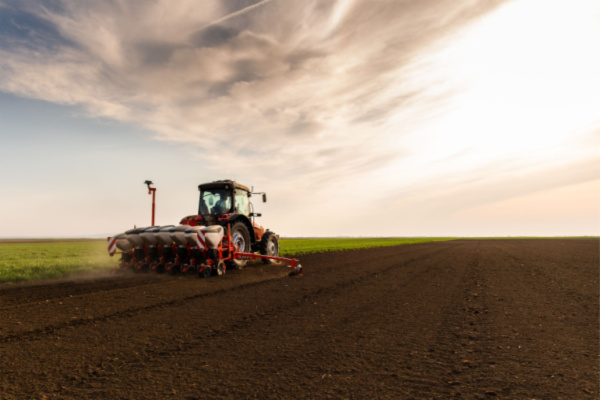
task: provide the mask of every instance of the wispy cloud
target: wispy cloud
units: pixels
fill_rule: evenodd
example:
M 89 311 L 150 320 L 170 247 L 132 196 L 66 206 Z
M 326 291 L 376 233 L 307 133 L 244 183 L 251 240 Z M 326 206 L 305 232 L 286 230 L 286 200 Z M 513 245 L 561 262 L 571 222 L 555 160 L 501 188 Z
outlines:
M 220 24 L 228 20 L 242 15 L 264 5 L 268 3 L 273 0 L 263 0 L 248 6 L 237 11 L 231 13 L 212 22 L 199 29 L 202 30 L 210 26 L 214 26 L 215 25 Z
M 322 187 L 351 174 L 350 182 L 336 188 L 349 195 L 361 184 L 366 192 L 392 182 L 396 190 L 428 191 L 421 184 L 424 180 L 442 185 L 452 177 L 484 170 L 504 174 L 499 166 L 507 160 L 522 168 L 558 155 L 569 134 L 585 140 L 600 123 L 597 116 L 598 94 L 582 99 L 591 88 L 600 89 L 593 71 L 600 63 L 597 58 L 587 60 L 594 49 L 584 47 L 599 36 L 585 10 L 595 9 L 591 2 L 575 0 L 571 12 L 563 12 L 559 2 L 483 0 L 438 1 L 357 0 L 257 1 L 151 1 L 116 0 L 99 2 L 57 0 L 50 2 L 0 0 L 0 25 L 14 27 L 0 30 L 0 90 L 23 96 L 85 107 L 90 116 L 102 116 L 130 123 L 150 132 L 156 140 L 185 144 L 197 149 L 197 157 L 223 177 L 251 167 L 264 172 L 264 179 L 287 178 L 289 187 L 306 184 Z M 575 66 L 556 62 L 554 50 L 565 50 Z M 577 157 L 598 160 L 589 151 L 571 144 Z M 555 23 L 563 21 L 568 27 L 555 34 Z M 546 103 L 537 93 L 541 92 L 554 102 Z M 576 23 L 584 15 L 586 23 Z
M 426 97 L 428 82 L 409 82 L 405 68 L 424 46 L 445 34 L 448 28 L 463 24 L 478 6 L 467 0 L 460 3 L 418 2 L 311 1 L 303 2 L 261 1 L 246 5 L 232 12 L 217 1 L 199 3 L 157 1 L 143 6 L 136 2 L 116 1 L 91 4 L 64 0 L 51 9 L 30 1 L 20 15 L 40 19 L 54 27 L 65 44 L 50 51 L 43 47 L 2 50 L 2 90 L 56 102 L 84 105 L 91 114 L 136 123 L 154 132 L 159 140 L 190 142 L 198 146 L 207 158 L 228 148 L 233 156 L 251 148 L 255 156 L 280 166 L 287 160 L 306 160 L 291 163 L 309 171 L 314 151 L 323 148 L 339 148 L 325 157 L 331 169 L 366 168 L 379 164 L 364 159 L 382 159 L 379 154 L 387 136 L 380 126 L 399 113 L 405 114 Z

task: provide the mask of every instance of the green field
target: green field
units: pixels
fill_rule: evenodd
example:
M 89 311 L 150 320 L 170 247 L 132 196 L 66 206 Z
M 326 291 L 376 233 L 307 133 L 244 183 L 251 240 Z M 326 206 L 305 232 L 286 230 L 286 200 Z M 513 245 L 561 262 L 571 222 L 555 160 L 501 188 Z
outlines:
M 390 246 L 438 241 L 452 240 L 456 238 L 302 238 L 298 239 L 281 239 L 280 252 L 283 256 L 290 255 L 298 255 L 312 253 L 365 248 Z
M 92 272 L 110 271 L 118 265 L 118 256 L 110 257 L 107 252 L 105 240 L 77 242 L 56 240 L 48 242 L 6 243 L 0 242 L 0 282 L 12 282 L 39 279 L 55 278 Z M 373 247 L 389 246 L 443 240 L 451 240 L 444 238 L 309 238 L 305 239 L 281 239 L 280 251 L 283 256 L 300 255 L 310 253 Z
M 32 243 L 0 243 L 0 282 L 9 282 L 62 277 L 68 275 L 74 275 L 94 271 L 108 271 L 118 266 L 118 257 L 110 257 L 107 252 L 105 240 L 81 242 L 56 240 L 52 242 Z
M 106 272 L 118 267 L 118 256 L 112 257 L 108 255 L 105 240 L 84 241 L 58 240 L 39 242 L 34 241 L 22 243 L 0 242 L 0 282 L 12 282 L 54 278 L 96 272 Z M 301 238 L 297 239 L 282 239 L 280 245 L 280 252 L 282 256 L 299 256 L 303 254 L 374 247 L 380 247 L 436 241 L 454 240 L 459 238 Z M 461 238 L 462 239 L 537 239 L 537 237 L 483 237 L 481 238 Z M 547 237 L 542 239 L 552 239 L 599 238 L 596 236 L 586 236 L 582 237 Z

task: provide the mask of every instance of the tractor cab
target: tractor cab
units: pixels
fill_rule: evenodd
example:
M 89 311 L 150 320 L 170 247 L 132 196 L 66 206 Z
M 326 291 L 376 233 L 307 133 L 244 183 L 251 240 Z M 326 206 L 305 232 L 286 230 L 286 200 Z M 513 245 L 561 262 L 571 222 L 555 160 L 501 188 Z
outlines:
M 263 254 L 278 254 L 278 237 L 254 221 L 255 217 L 260 217 L 261 213 L 254 213 L 249 199 L 253 194 L 251 189 L 231 180 L 221 180 L 199 185 L 200 197 L 198 215 L 184 218 L 180 223 L 186 225 L 222 225 L 230 235 L 239 252 L 250 251 L 259 251 Z M 245 260 L 230 260 L 228 268 L 240 267 L 245 264 Z M 266 193 L 255 193 L 262 194 L 262 201 L 266 203 Z
M 215 182 L 199 185 L 200 194 L 199 215 L 217 217 L 228 214 L 239 214 L 251 217 L 251 206 L 249 200 L 251 194 L 250 189 L 242 185 L 232 181 L 217 181 Z

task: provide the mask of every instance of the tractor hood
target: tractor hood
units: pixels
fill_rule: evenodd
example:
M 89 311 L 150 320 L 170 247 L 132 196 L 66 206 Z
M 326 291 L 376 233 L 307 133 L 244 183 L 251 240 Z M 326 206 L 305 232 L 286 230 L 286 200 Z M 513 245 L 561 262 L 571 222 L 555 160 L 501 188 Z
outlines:
M 207 226 L 216 225 L 218 221 L 217 217 L 210 215 L 190 215 L 185 217 L 180 221 L 180 225 L 199 226 Z

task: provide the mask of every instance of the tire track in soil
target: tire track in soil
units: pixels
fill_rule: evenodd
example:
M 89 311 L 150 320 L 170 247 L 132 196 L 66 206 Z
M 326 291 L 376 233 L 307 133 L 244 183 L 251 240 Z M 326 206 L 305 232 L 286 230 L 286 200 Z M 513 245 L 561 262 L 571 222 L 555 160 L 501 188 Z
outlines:
M 195 277 L 187 276 L 172 277 L 168 276 L 161 276 L 159 281 L 142 276 L 140 284 L 136 285 L 128 280 L 125 285 L 117 284 L 113 290 L 104 289 L 107 282 L 100 282 L 103 290 L 92 290 L 87 293 L 75 295 L 80 290 L 69 290 L 61 296 L 56 296 L 56 290 L 50 287 L 36 288 L 38 299 L 45 299 L 45 292 L 50 293 L 50 299 L 4 308 L 3 312 L 4 326 L 0 325 L 0 342 L 7 342 L 24 339 L 30 339 L 35 336 L 55 333 L 61 329 L 97 323 L 117 318 L 128 318 L 139 313 L 151 311 L 156 308 L 181 306 L 188 301 L 208 296 L 216 296 L 224 292 L 274 279 L 279 279 L 288 275 L 289 269 L 283 266 L 272 266 L 269 271 L 254 264 L 247 273 L 239 275 L 239 271 L 234 271 L 225 277 L 217 278 L 212 277 L 207 280 L 199 280 Z M 109 303 L 100 311 L 92 309 L 98 302 Z M 24 311 L 29 314 L 29 323 L 21 322 Z M 14 322 L 12 328 L 5 326 L 12 321 Z M 159 285 L 153 288 L 147 285 Z M 98 295 L 99 291 L 106 292 Z
M 124 289 L 126 288 L 147 285 L 167 284 L 163 276 L 158 275 L 144 276 L 137 274 L 134 276 L 128 275 L 119 275 L 107 277 L 88 277 L 84 276 L 72 279 L 67 278 L 58 280 L 54 283 L 24 283 L 0 284 L 0 310 L 16 306 L 25 306 L 42 301 L 73 296 L 89 295 L 97 292 L 114 290 L 120 288 Z
M 526 243 L 525 252 L 509 241 L 498 241 L 494 243 L 497 254 L 494 260 L 498 270 L 510 272 L 502 276 L 506 281 L 504 285 L 498 281 L 496 298 L 503 307 L 494 323 L 510 327 L 510 331 L 505 331 L 501 338 L 507 343 L 496 346 L 496 351 L 505 357 L 506 361 L 498 366 L 519 365 L 521 373 L 513 374 L 506 370 L 518 391 L 513 390 L 511 394 L 519 396 L 532 391 L 539 393 L 550 392 L 557 398 L 598 398 L 598 384 L 600 377 L 598 370 L 599 338 L 598 329 L 598 316 L 600 312 L 598 301 L 598 288 L 600 284 L 598 274 L 598 241 L 570 239 L 566 240 L 538 242 L 532 241 Z M 508 259 L 512 262 L 500 264 L 496 260 Z M 513 287 L 509 293 L 505 289 L 509 284 Z
M 272 323 L 271 319 L 274 315 L 281 320 L 281 315 L 298 314 L 294 310 L 305 306 L 306 298 L 319 299 L 326 297 L 344 298 L 343 292 L 350 290 L 355 291 L 355 285 L 378 279 L 378 275 L 388 272 L 395 267 L 387 267 L 377 272 L 371 272 L 367 276 L 363 276 L 339 283 L 331 287 L 319 288 L 313 291 L 308 297 L 305 293 L 298 301 L 280 305 L 275 305 L 252 318 L 245 317 L 241 320 L 234 320 L 229 325 L 218 331 L 213 330 L 209 336 L 211 346 L 215 346 L 220 349 L 228 347 L 236 336 L 246 334 L 256 326 L 260 326 L 259 331 L 265 329 L 262 325 Z M 179 359 L 188 357 L 190 353 L 195 354 L 194 349 L 201 345 L 203 336 L 190 338 L 188 342 L 170 347 L 168 345 L 162 346 L 158 354 L 151 351 L 146 354 L 147 359 L 152 359 L 152 365 L 161 364 L 164 358 L 175 357 Z M 209 382 L 203 384 L 203 388 L 210 393 L 219 392 L 225 386 L 230 386 L 232 382 L 220 382 L 213 385 Z M 417 272 L 416 277 L 402 285 L 404 288 L 430 271 L 426 269 Z M 230 390 L 226 393 L 235 397 L 247 397 L 247 389 L 239 392 Z M 133 376 L 140 376 L 148 366 L 144 365 L 139 369 L 128 372 Z M 231 371 L 215 374 L 228 376 L 243 368 L 235 368 Z M 376 373 L 387 379 L 396 374 L 382 373 Z M 270 391 L 258 394 L 256 398 L 265 398 Z M 255 378 L 261 381 L 267 380 L 269 374 Z M 412 379 L 413 383 L 422 381 L 422 376 L 420 381 L 416 378 Z M 260 342 L 254 346 L 248 346 L 253 348 L 260 347 Z M 415 261 L 411 259 L 405 266 Z M 135 385 L 135 381 L 131 381 L 130 385 Z M 283 329 L 275 329 L 281 333 Z M 276 357 L 272 356 L 271 362 Z M 282 371 L 287 368 L 282 366 Z M 161 396 L 166 394 L 156 393 Z M 259 353 L 257 357 L 263 357 Z M 434 253 L 439 253 L 439 250 Z
M 226 326 L 218 330 L 212 330 L 208 336 L 211 341 L 217 338 L 225 337 L 224 341 L 229 342 L 231 337 L 247 335 L 249 331 L 256 329 L 255 326 L 263 326 L 265 323 L 270 324 L 273 317 L 287 314 L 295 314 L 297 309 L 304 306 L 307 299 L 320 299 L 326 296 L 331 296 L 332 294 L 346 291 L 359 283 L 373 279 L 377 279 L 376 273 L 371 273 L 362 280 L 351 280 L 335 287 L 323 289 L 319 289 L 309 295 L 304 294 L 301 299 L 294 302 L 288 302 L 284 304 L 276 304 L 264 311 L 259 312 L 256 316 L 246 316 L 241 319 L 232 321 Z M 160 359 L 177 357 L 178 358 L 186 357 L 188 353 L 200 345 L 207 338 L 204 336 L 193 337 L 189 342 L 172 346 L 162 346 L 159 352 L 147 352 L 153 363 L 161 363 Z M 238 393 L 234 392 L 229 394 L 241 397 L 245 396 L 247 393 L 244 391 Z M 216 384 L 214 388 L 216 390 L 222 384 L 227 384 L 223 382 L 220 384 Z M 258 398 L 264 398 L 262 393 Z M 205 390 L 210 386 L 205 385 Z M 87 377 L 93 379 L 93 375 Z M 137 375 L 135 370 L 133 375 Z
M 577 296 L 588 301 L 572 302 L 568 293 L 556 290 L 539 277 L 541 272 L 568 285 L 573 278 L 580 280 L 582 274 L 573 274 L 561 268 L 564 264 L 550 263 L 545 248 L 536 248 L 535 243 L 525 243 L 506 240 L 488 242 L 482 257 L 466 273 L 463 305 L 448 311 L 448 322 L 460 320 L 451 314 L 463 315 L 463 321 L 468 322 L 467 329 L 455 324 L 457 347 L 445 349 L 457 354 L 452 383 L 457 389 L 456 395 L 468 393 L 475 398 L 596 398 L 598 391 L 598 337 L 597 326 L 598 304 L 590 295 L 598 288 L 597 251 L 589 252 L 592 242 L 587 242 L 587 267 L 584 275 L 589 275 L 588 296 Z M 563 312 L 578 312 L 576 321 L 567 322 L 558 318 Z M 538 274 L 532 274 L 531 269 L 524 266 L 537 264 Z M 566 252 L 560 257 L 569 259 L 572 253 Z
M 31 301 L 1 308 L 5 324 L 0 326 L 0 341 L 8 341 L 35 335 L 51 333 L 61 328 L 94 323 L 113 318 L 131 316 L 138 312 L 149 311 L 155 308 L 181 305 L 186 301 L 212 294 L 217 294 L 243 286 L 248 283 L 253 284 L 272 279 L 277 279 L 287 276 L 289 270 L 282 266 L 275 265 L 265 268 L 261 262 L 252 264 L 250 270 L 236 277 L 235 283 L 224 286 L 224 282 L 241 271 L 233 271 L 223 277 L 200 282 L 194 277 L 174 277 L 166 275 L 122 275 L 123 283 L 116 277 L 90 282 L 83 282 L 78 289 L 76 281 L 62 282 L 57 285 L 45 284 L 30 285 Z M 98 301 L 97 292 L 107 292 L 100 295 L 103 303 L 108 304 L 100 316 L 94 316 L 90 310 Z M 12 296 L 14 287 L 0 291 L 0 298 Z M 34 324 L 22 322 L 24 310 L 29 314 L 37 313 L 29 318 Z M 26 286 L 17 288 L 18 293 L 23 297 L 27 296 Z M 131 298 L 138 297 L 137 306 L 133 307 Z M 178 297 L 171 299 L 176 284 Z M 256 266 L 263 266 L 260 270 L 261 274 L 257 274 Z M 142 295 L 131 293 L 142 291 Z M 141 288 L 148 285 L 156 286 Z M 139 283 L 134 279 L 139 277 Z M 114 289 L 109 289 L 112 284 Z
M 122 310 L 96 317 L 78 318 L 64 321 L 54 325 L 45 325 L 41 328 L 30 330 L 15 334 L 0 336 L 0 342 L 7 342 L 20 339 L 30 339 L 36 335 L 52 334 L 61 329 L 84 325 L 95 324 L 100 322 L 118 318 L 129 318 L 141 313 L 146 313 L 158 308 L 171 307 L 179 307 L 190 301 L 210 296 L 215 296 L 220 295 L 230 290 L 237 290 L 242 289 L 247 286 L 260 284 L 272 279 L 279 279 L 287 276 L 289 270 L 285 269 L 280 270 L 258 280 L 254 279 L 244 279 L 244 281 L 224 288 L 220 287 L 214 288 L 208 291 L 167 301 L 163 300 L 155 304 L 139 306 L 139 307 L 129 307 Z M 326 290 L 333 290 L 355 284 L 370 276 L 376 276 L 378 272 L 369 272 L 368 276 L 353 279 L 333 287 L 326 288 Z M 172 285 L 178 283 L 182 284 L 174 279 L 168 282 L 162 281 L 166 285 Z M 74 298 L 69 290 L 68 298 L 77 301 L 81 301 L 81 298 Z M 148 285 L 143 280 L 139 286 Z M 315 294 L 320 294 L 323 289 L 318 289 Z M 125 288 L 136 286 L 128 283 Z M 120 290 L 124 287 L 119 285 L 115 290 Z M 416 259 L 409 259 L 407 263 L 414 262 Z M 54 290 L 51 290 L 51 295 L 55 295 Z M 42 293 L 39 298 L 46 298 Z M 192 285 L 200 285 L 197 283 L 192 283 Z M 46 302 L 36 304 L 39 306 Z M 95 293 L 97 290 L 87 294 Z M 28 304 L 19 306 L 30 306 Z
M 544 342 L 527 353 L 513 353 L 513 346 L 548 338 L 528 326 L 533 313 L 525 307 L 521 289 L 543 292 L 544 286 L 526 279 L 514 265 L 505 262 L 504 242 L 455 241 L 326 254 L 301 257 L 307 276 L 293 279 L 277 279 L 176 302 L 182 289 L 188 290 L 184 280 L 169 285 L 170 297 L 165 286 L 164 307 L 139 308 L 146 301 L 144 296 L 132 300 L 132 312 L 109 318 L 37 334 L 0 345 L 0 398 L 13 399 L 26 397 L 51 398 L 357 398 L 561 398 L 593 398 L 597 391 L 597 375 L 582 370 L 593 364 L 598 348 L 578 370 L 575 362 L 562 369 L 543 353 Z M 572 367 L 578 375 L 577 386 L 560 387 L 534 369 L 536 359 L 566 376 Z M 536 259 L 535 246 L 517 244 L 508 246 L 518 259 L 525 248 Z M 110 290 L 90 296 L 99 302 L 93 312 L 102 315 L 102 300 L 115 295 Z M 584 349 L 583 343 L 560 343 L 567 347 L 557 348 L 555 354 L 566 357 L 568 349 Z M 590 344 L 599 342 L 597 330 L 584 329 Z M 588 261 L 598 256 L 598 250 L 582 245 Z M 225 276 L 235 281 L 253 270 L 249 269 Z M 523 382 L 513 376 L 532 374 L 534 381 Z M 544 307 L 550 313 L 563 297 Z M 143 293 L 131 287 L 131 295 Z M 521 287 L 510 279 L 519 278 Z M 558 260 L 569 258 L 566 252 Z
M 212 301 L 210 305 L 206 306 L 205 304 L 204 308 L 208 308 L 210 311 L 209 320 L 213 322 L 211 323 L 203 329 L 196 328 L 197 332 L 198 331 L 206 332 L 212 336 L 217 335 L 218 329 L 218 324 L 219 319 L 228 314 L 226 313 L 232 311 L 232 307 L 225 305 L 225 307 L 221 304 L 213 304 L 216 302 Z M 64 339 L 66 339 L 68 346 L 65 347 L 72 347 L 73 342 L 74 341 L 67 339 L 72 336 L 86 337 L 88 341 L 92 341 L 94 334 L 92 325 L 86 324 L 88 325 L 78 325 L 71 328 L 77 328 L 75 332 L 68 332 L 62 340 L 62 343 L 64 343 Z M 185 340 L 173 340 L 183 351 L 186 348 L 185 343 L 189 343 L 191 339 L 190 335 L 185 332 L 179 334 L 176 332 L 187 329 L 183 328 L 190 321 L 179 321 L 176 323 L 170 323 L 172 331 L 174 338 L 179 336 L 185 338 Z M 138 315 L 130 315 L 124 314 L 123 317 L 127 320 L 120 325 L 131 325 L 136 326 L 137 324 L 144 325 L 144 322 L 149 319 L 156 318 L 156 315 L 151 318 L 146 315 L 143 316 L 141 321 L 138 321 Z M 373 255 L 379 255 L 379 253 L 372 253 L 367 255 L 360 258 L 352 257 L 352 261 L 356 263 L 360 266 L 369 261 L 373 261 L 374 258 Z M 159 344 L 157 352 L 160 353 L 164 353 L 164 347 L 169 345 L 167 344 L 171 342 L 170 340 L 162 340 L 158 339 L 157 342 Z M 317 285 L 310 286 L 313 291 L 321 291 L 327 288 L 327 285 Z M 129 345 L 122 346 L 122 342 L 115 342 L 117 343 L 116 347 L 125 347 L 122 352 L 115 352 L 117 353 L 126 354 L 126 350 L 132 350 L 127 347 L 132 347 Z M 256 310 L 248 309 L 243 313 L 244 317 L 242 318 L 247 318 L 248 315 L 252 316 Z M 267 312 L 267 313 L 258 311 L 256 314 L 259 317 L 264 316 L 268 316 L 272 314 L 272 312 Z M 111 357 L 110 355 L 105 359 L 109 360 L 119 360 L 120 364 L 125 358 Z M 144 330 L 140 325 L 140 329 L 133 332 L 124 332 L 125 334 L 130 335 L 137 335 L 139 330 L 143 331 Z M 229 295 L 235 297 L 244 291 L 238 291 L 234 291 Z M 268 299 L 266 304 L 263 300 L 261 306 L 262 307 L 266 306 L 272 302 Z M 355 276 L 353 273 L 349 274 L 344 273 L 340 276 L 349 277 Z M 132 363 L 128 361 L 123 365 L 127 365 L 129 369 L 132 368 Z M 102 343 L 102 338 L 95 338 L 96 343 Z M 107 323 L 115 324 L 115 321 L 107 320 Z M 82 374 L 74 374 L 79 376 L 78 381 L 80 381 Z M 31 374 L 26 373 L 25 376 L 30 378 Z M 331 271 L 335 272 L 336 269 L 329 267 Z M 127 337 L 120 339 L 127 341 Z M 411 253 L 412 247 L 407 253 Z M 106 333 L 107 329 L 106 329 L 101 330 Z M 164 335 L 164 332 L 160 331 L 162 332 L 158 333 Z M 233 322 L 234 326 L 236 322 L 235 319 Z M 39 340 L 43 340 L 45 338 L 39 338 Z M 118 326 L 115 330 L 119 330 Z M 99 364 L 102 365 L 102 360 Z M 136 340 L 133 338 L 132 342 Z M 359 270 L 363 270 L 360 267 Z M 246 288 L 247 291 L 250 288 Z M 282 295 L 286 295 L 283 292 Z M 224 325 L 222 329 L 226 327 Z M 190 329 L 191 332 L 194 329 Z M 357 279 L 352 279 L 355 281 Z M 157 309 L 156 311 L 161 311 Z M 38 340 L 37 338 L 34 342 Z M 115 343 L 113 341 L 113 346 Z M 133 361 L 133 366 L 135 363 Z M 224 303 L 228 303 L 227 301 Z M 277 312 L 276 310 L 273 312 Z M 169 314 L 169 318 L 171 317 Z M 217 299 L 210 299 L 215 300 Z M 343 262 L 342 265 L 343 268 Z
M 466 267 L 461 278 L 461 290 L 455 292 L 453 297 L 445 308 L 443 322 L 445 329 L 441 330 L 433 348 L 432 353 L 442 353 L 447 365 L 445 376 L 447 386 L 452 388 L 448 398 L 496 398 L 510 395 L 510 389 L 504 379 L 497 379 L 494 373 L 495 364 L 497 363 L 486 343 L 490 338 L 491 325 L 488 315 L 494 312 L 487 299 L 487 290 L 490 280 L 489 259 L 482 254 L 482 244 L 477 242 L 469 260 L 466 260 Z
M 242 289 L 247 286 L 258 285 L 272 279 L 280 279 L 289 274 L 286 270 L 285 273 L 280 273 L 270 277 L 269 279 L 263 279 L 256 281 L 252 281 L 234 286 L 233 288 L 224 288 L 183 297 L 167 301 L 163 300 L 155 304 L 136 307 L 131 307 L 118 311 L 95 317 L 91 316 L 86 318 L 76 318 L 53 325 L 46 325 L 42 328 L 29 330 L 19 333 L 0 336 L 0 343 L 9 342 L 17 340 L 30 340 L 35 336 L 55 334 L 66 328 L 72 328 L 85 325 L 94 325 L 99 323 L 117 319 L 130 318 L 138 314 L 151 312 L 156 309 L 160 308 L 184 306 L 186 302 L 212 296 L 217 296 L 223 294 L 229 290 Z M 172 284 L 171 282 L 166 284 Z

